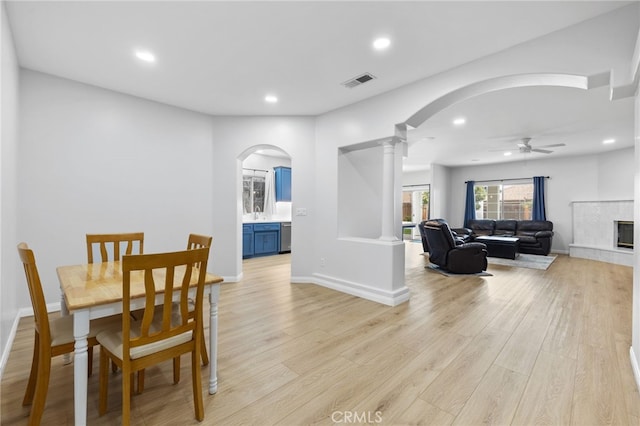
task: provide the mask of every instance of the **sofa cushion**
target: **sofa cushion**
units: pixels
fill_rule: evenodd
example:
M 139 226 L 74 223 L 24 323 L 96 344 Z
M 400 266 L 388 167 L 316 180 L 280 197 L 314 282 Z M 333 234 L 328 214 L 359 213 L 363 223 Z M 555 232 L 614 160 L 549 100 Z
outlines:
M 549 221 L 526 220 L 518 221 L 517 229 L 519 233 L 522 232 L 533 232 L 533 234 L 538 231 L 553 231 L 553 223 Z
M 516 235 L 518 239 L 519 237 L 519 242 L 522 246 L 523 242 L 525 244 L 537 244 L 538 242 L 537 238 L 535 236 L 529 235 L 524 235 L 519 233 Z
M 515 220 L 495 220 L 495 226 L 494 235 L 505 236 L 515 236 L 518 222 Z
M 495 227 L 495 220 L 481 219 L 476 219 L 474 220 L 469 220 L 467 226 L 469 228 L 473 231 L 473 236 L 480 236 L 493 235 Z

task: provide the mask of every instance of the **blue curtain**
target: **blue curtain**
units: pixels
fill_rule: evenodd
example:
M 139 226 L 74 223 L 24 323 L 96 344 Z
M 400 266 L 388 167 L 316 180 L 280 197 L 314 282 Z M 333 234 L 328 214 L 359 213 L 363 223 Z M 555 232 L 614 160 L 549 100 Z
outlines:
M 475 196 L 474 189 L 475 181 L 468 181 L 466 191 L 466 199 L 464 221 L 464 226 L 468 228 L 468 220 L 475 220 Z
M 545 178 L 542 176 L 533 177 L 533 203 L 532 220 L 546 220 L 545 205 L 545 199 L 544 188 Z

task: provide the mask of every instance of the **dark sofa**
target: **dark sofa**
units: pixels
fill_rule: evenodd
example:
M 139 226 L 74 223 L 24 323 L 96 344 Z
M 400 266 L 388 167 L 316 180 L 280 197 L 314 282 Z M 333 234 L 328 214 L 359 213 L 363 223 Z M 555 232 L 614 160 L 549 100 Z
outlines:
M 473 241 L 476 236 L 511 236 L 519 238 L 519 252 L 540 255 L 548 255 L 551 249 L 551 245 L 553 236 L 553 223 L 549 221 L 518 220 L 501 220 L 478 219 L 474 220 L 470 220 L 466 228 L 459 228 L 452 230 L 468 241 Z

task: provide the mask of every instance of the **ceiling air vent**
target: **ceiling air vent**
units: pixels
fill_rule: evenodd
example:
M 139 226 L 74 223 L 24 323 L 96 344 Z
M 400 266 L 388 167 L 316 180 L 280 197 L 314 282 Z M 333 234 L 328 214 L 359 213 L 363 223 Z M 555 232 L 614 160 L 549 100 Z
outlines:
M 348 80 L 342 83 L 342 85 L 348 88 L 353 88 L 374 79 L 376 77 L 369 73 L 365 73 L 363 74 Z

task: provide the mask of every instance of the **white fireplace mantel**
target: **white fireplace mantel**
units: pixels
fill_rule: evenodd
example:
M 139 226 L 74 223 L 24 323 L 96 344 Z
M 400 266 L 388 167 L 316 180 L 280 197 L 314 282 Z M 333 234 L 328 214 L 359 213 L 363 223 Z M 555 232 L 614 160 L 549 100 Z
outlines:
M 633 266 L 633 249 L 616 248 L 616 221 L 633 221 L 633 200 L 611 200 L 607 201 L 572 201 L 573 243 L 569 245 L 569 256 L 601 261 L 629 266 Z

